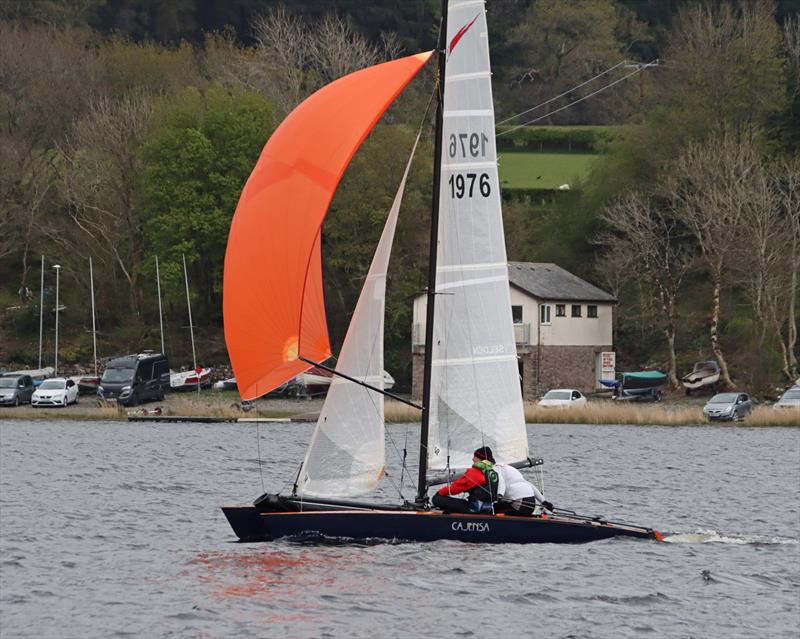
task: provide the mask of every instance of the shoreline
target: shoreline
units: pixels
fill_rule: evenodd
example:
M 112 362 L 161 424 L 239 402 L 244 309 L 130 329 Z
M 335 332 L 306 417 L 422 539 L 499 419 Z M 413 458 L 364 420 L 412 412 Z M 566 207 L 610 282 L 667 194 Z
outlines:
M 169 393 L 164 401 L 129 408 L 101 403 L 92 395 L 84 395 L 77 404 L 64 408 L 0 407 L 0 420 L 58 420 L 112 421 L 233 423 L 250 422 L 314 422 L 319 415 L 324 399 L 271 398 L 259 399 L 251 410 L 243 411 L 237 392 L 205 390 L 198 394 L 194 392 Z M 770 406 L 759 406 L 742 422 L 710 422 L 702 416 L 703 401 L 668 400 L 663 402 L 650 404 L 616 404 L 609 401 L 592 401 L 584 408 L 546 409 L 532 403 L 525 403 L 525 420 L 527 424 L 619 425 L 692 426 L 716 425 L 800 427 L 800 411 L 774 409 Z M 419 423 L 419 411 L 390 399 L 385 405 L 385 422 L 390 423 Z

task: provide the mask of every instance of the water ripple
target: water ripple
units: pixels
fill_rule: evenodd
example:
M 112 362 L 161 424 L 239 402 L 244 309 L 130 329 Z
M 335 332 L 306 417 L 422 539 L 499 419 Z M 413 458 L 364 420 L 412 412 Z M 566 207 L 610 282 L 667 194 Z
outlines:
M 487 635 L 570 637 L 746 637 L 795 638 L 800 614 L 800 545 L 796 526 L 800 518 L 800 430 L 529 425 L 531 454 L 546 458 L 546 494 L 556 505 L 670 531 L 664 544 L 616 539 L 585 545 L 485 546 L 446 541 L 427 544 L 314 541 L 237 544 L 218 505 L 251 502 L 262 490 L 291 486 L 312 426 L 307 424 L 265 425 L 257 431 L 245 425 L 51 422 L 0 422 L 0 634 L 3 638 L 50 637 L 335 637 L 482 636 Z M 381 500 L 397 500 L 397 493 L 389 483 L 374 495 Z M 742 486 L 758 511 L 743 513 Z M 405 425 L 389 425 L 390 435 L 405 437 Z M 387 457 L 391 476 L 399 478 L 397 463 Z M 256 437 L 261 437 L 262 460 L 255 459 Z M 414 487 L 405 482 L 403 493 L 413 495 Z

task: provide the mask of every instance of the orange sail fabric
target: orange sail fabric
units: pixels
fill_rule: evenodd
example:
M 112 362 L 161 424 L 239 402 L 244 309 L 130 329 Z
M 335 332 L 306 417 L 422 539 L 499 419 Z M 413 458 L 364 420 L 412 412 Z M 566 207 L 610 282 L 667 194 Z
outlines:
M 322 286 L 320 236 L 323 219 L 339 182 L 352 157 L 379 118 L 430 57 L 431 51 L 384 63 L 347 75 L 317 91 L 292 111 L 271 136 L 243 190 L 232 221 L 225 258 L 223 307 L 226 343 L 241 397 L 250 400 L 269 392 L 310 367 L 298 355 L 320 362 L 330 356 Z

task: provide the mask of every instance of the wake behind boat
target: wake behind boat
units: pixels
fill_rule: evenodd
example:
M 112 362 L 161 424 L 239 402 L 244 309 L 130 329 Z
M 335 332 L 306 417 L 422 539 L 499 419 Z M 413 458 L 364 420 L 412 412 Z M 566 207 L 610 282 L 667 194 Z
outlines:
M 488 514 L 447 514 L 432 509 L 428 489 L 471 467 L 474 447 L 491 447 L 498 462 L 521 468 L 534 465 L 530 458 L 517 365 L 499 187 L 486 20 L 483 0 L 445 0 L 438 50 L 439 69 L 423 393 L 421 406 L 386 392 L 383 370 L 383 330 L 387 270 L 402 197 L 416 143 L 408 160 L 334 370 L 323 363 L 331 356 L 322 290 L 321 228 L 329 203 L 351 158 L 388 107 L 434 53 L 417 54 L 357 71 L 322 88 L 292 111 L 268 141 L 244 189 L 232 222 L 225 259 L 224 286 L 225 337 L 242 399 L 256 399 L 315 366 L 334 375 L 300 470 L 286 474 L 295 477 L 292 495 L 264 494 L 251 506 L 222 508 L 237 536 L 244 541 L 266 541 L 283 537 L 322 537 L 427 541 L 442 539 L 499 543 L 578 543 L 618 536 L 660 539 L 658 531 L 561 511 L 523 516 L 500 514 L 491 505 Z M 384 398 L 386 394 L 421 410 L 420 451 L 414 500 L 404 498 L 404 479 L 412 474 L 403 451 L 397 504 L 350 501 L 373 491 L 385 475 Z

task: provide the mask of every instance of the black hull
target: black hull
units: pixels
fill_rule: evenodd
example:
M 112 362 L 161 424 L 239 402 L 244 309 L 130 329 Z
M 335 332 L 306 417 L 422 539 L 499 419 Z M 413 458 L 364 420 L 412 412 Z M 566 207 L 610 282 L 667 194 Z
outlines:
M 616 537 L 628 537 L 660 540 L 660 534 L 655 530 L 575 516 L 560 515 L 525 517 L 496 515 L 444 514 L 437 511 L 359 509 L 349 510 L 320 510 L 272 512 L 261 512 L 255 506 L 223 507 L 223 511 L 240 541 L 269 541 L 281 538 L 335 538 L 359 540 L 374 539 L 425 542 L 441 540 L 453 540 L 475 543 L 583 543 Z

